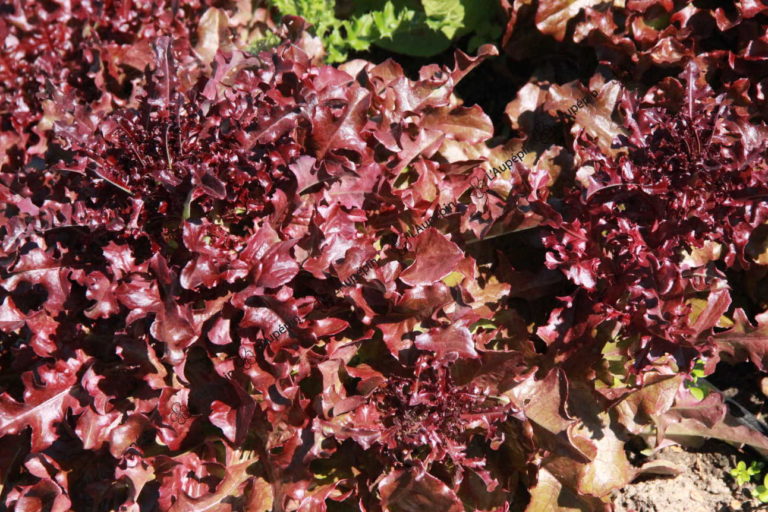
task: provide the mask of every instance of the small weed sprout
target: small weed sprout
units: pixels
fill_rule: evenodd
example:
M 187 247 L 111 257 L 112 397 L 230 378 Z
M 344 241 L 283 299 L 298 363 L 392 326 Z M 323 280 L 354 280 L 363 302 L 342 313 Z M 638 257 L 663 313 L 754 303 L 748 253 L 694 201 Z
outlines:
M 753 494 L 758 499 L 763 503 L 768 503 L 768 474 L 766 474 L 763 480 L 763 484 L 758 486 Z
M 742 486 L 750 481 L 754 475 L 759 475 L 763 467 L 763 462 L 752 462 L 748 468 L 744 461 L 740 461 L 735 468 L 730 471 L 731 476 L 735 478 L 738 485 Z
M 705 364 L 703 360 L 698 360 L 691 371 L 690 376 L 691 378 L 685 382 L 685 385 L 693 397 L 700 401 L 706 397 L 708 393 L 704 383 L 698 383 L 698 379 L 705 377 L 705 372 L 704 368 Z

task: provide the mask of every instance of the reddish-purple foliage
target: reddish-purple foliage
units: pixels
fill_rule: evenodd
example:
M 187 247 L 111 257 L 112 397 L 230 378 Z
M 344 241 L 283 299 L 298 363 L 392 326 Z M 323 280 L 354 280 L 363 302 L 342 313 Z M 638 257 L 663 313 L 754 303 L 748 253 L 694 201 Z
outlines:
M 607 5 L 598 0 L 588 0 L 574 7 L 568 0 L 541 0 L 535 12 L 524 10 L 520 1 L 500 0 L 510 17 L 502 43 L 514 59 L 530 58 L 545 49 L 553 48 L 553 40 L 576 44 L 560 46 L 555 58 L 579 58 L 588 55 L 622 82 L 655 80 L 681 69 L 691 60 L 697 58 L 706 63 L 711 79 L 723 85 L 720 93 L 726 93 L 736 104 L 754 109 L 764 121 L 768 121 L 768 13 L 768 4 L 760 1 L 738 0 L 731 2 L 692 2 L 685 0 L 667 0 L 659 1 L 635 0 Z
M 4 42 L 0 56 L 0 145 L 5 149 L 0 156 L 0 166 L 6 172 L 28 165 L 34 157 L 45 158 L 53 122 L 57 117 L 57 107 L 51 97 L 53 90 L 67 90 L 96 109 L 109 110 L 111 101 L 122 105 L 130 101 L 132 89 L 146 67 L 153 63 L 151 44 L 154 39 L 163 35 L 174 37 L 177 45 L 186 54 L 191 53 L 190 37 L 206 7 L 198 1 L 144 0 L 93 2 L 51 0 L 43 3 L 13 0 L 3 6 L 3 14 L 0 18 L 0 41 Z
M 722 356 L 766 366 L 766 314 L 755 315 L 732 290 L 744 281 L 762 278 L 768 260 L 766 127 L 759 123 L 761 82 L 713 84 L 706 72 L 723 66 L 713 53 L 638 93 L 595 74 L 588 86 L 530 81 L 506 108 L 509 124 L 520 136 L 489 148 L 494 126 L 479 106 L 466 107 L 454 94 L 457 83 L 496 50 L 483 46 L 475 58 L 457 51 L 453 67 L 426 65 L 413 80 L 394 62 L 353 61 L 336 68 L 320 65 L 302 19 L 285 17 L 283 45 L 255 56 L 242 51 L 235 34 L 253 13 L 250 1 L 205 9 L 201 2 L 11 3 L 0 20 L 1 57 L 0 156 L 0 477 L 4 505 L 13 510 L 201 510 L 506 512 L 525 503 L 529 512 L 607 509 L 610 493 L 644 471 L 631 465 L 624 449 L 630 434 L 660 441 L 701 434 L 768 449 L 768 439 L 733 425 L 719 394 L 696 403 L 683 384 L 694 359 L 705 358 L 708 373 Z M 586 32 L 602 59 L 607 46 L 627 56 L 631 49 L 607 23 Z M 541 2 L 537 20 L 543 32 L 565 38 L 564 18 L 548 19 L 554 2 Z M 735 30 L 761 20 L 756 9 L 741 7 Z M 663 46 L 701 42 L 697 35 L 666 33 Z M 648 33 L 636 72 L 665 60 L 647 49 Z M 591 90 L 596 99 L 572 109 Z M 476 182 L 494 167 L 478 195 Z M 757 43 L 743 58 L 757 60 Z M 651 11 L 630 1 L 631 12 Z
M 489 124 L 479 111 L 451 104 L 452 87 L 477 61 L 459 54 L 455 69 L 426 69 L 420 81 L 409 82 L 392 62 L 359 73 L 357 81 L 342 70 L 315 66 L 299 47 L 288 44 L 256 58 L 235 50 L 217 53 L 210 77 L 179 62 L 192 57 L 167 35 L 153 39 L 153 65 L 134 87 L 129 104 L 111 106 L 62 81 L 49 87 L 55 152 L 45 158 L 59 161 L 45 169 L 5 175 L 3 193 L 2 328 L 8 341 L 18 340 L 3 360 L 3 373 L 22 375 L 22 382 L 6 387 L 0 419 L 1 431 L 24 446 L 31 433 L 31 453 L 50 453 L 60 470 L 35 476 L 48 487 L 58 471 L 72 471 L 71 483 L 57 489 L 55 509 L 124 506 L 131 510 L 153 501 L 163 509 L 191 509 L 202 503 L 219 503 L 234 491 L 240 506 L 260 498 L 275 503 L 275 509 L 323 506 L 325 498 L 363 500 L 376 509 L 377 497 L 358 494 L 377 479 L 341 480 L 318 487 L 306 464 L 322 455 L 305 444 L 313 437 L 314 399 L 314 374 L 340 347 L 328 338 L 360 322 L 336 301 L 320 310 L 318 300 L 301 295 L 328 293 L 358 268 L 364 246 L 351 229 L 350 216 L 330 197 L 340 194 L 351 209 L 378 185 L 377 174 L 396 174 L 414 161 L 425 162 L 446 138 L 463 138 L 464 128 L 448 134 L 435 130 L 418 133 L 413 116 L 476 115 L 486 135 Z M 5 499 L 18 507 L 38 499 L 39 488 L 19 481 Z M 33 373 L 53 372 L 50 357 L 72 368 L 33 394 Z M 303 319 L 293 332 L 266 345 L 260 340 L 295 317 Z M 431 269 L 408 274 L 414 282 L 433 282 L 450 272 Z M 400 271 L 392 261 L 375 272 L 391 287 Z M 24 458 L 15 453 L 5 460 L 17 472 Z M 246 365 L 237 364 L 238 353 L 256 354 Z M 347 333 L 362 341 L 367 335 L 357 327 Z M 358 284 L 351 295 L 364 302 Z M 183 465 L 197 475 L 190 482 Z M 217 445 L 221 456 L 208 460 Z M 11 157 L 9 168 L 23 164 Z M 111 485 L 121 479 L 122 490 Z
M 686 74 L 686 82 L 671 81 L 648 93 L 648 98 L 663 96 L 680 98 L 663 106 L 654 106 L 625 92 L 617 105 L 625 120 L 628 136 L 618 137 L 627 150 L 610 157 L 586 137 L 575 146 L 580 167 L 558 213 L 553 210 L 548 216 L 552 231 L 545 238 L 548 268 L 560 268 L 579 289 L 565 301 L 568 307 L 554 311 L 550 324 L 539 333 L 549 343 L 589 340 L 589 330 L 610 320 L 621 326 L 620 336 L 630 338 L 637 355 L 674 353 L 687 346 L 689 359 L 699 352 L 711 354 L 712 345 L 701 344 L 697 336 L 713 327 L 730 304 L 723 270 L 752 266 L 744 252 L 751 233 L 768 219 L 768 208 L 761 199 L 768 196 L 767 132 L 764 126 L 751 126 L 743 109 L 731 105 L 723 96 L 715 97 L 692 62 Z M 705 313 L 693 318 L 691 298 L 708 296 L 715 297 Z M 559 329 L 565 318 L 581 327 L 575 332 Z M 650 364 L 650 360 L 640 357 L 637 365 Z

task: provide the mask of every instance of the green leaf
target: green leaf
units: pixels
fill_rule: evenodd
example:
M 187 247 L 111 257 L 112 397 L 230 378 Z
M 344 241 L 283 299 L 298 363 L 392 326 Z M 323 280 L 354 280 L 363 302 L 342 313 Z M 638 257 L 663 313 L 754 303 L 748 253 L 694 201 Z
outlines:
M 461 0 L 422 0 L 422 4 L 427 18 L 426 24 L 434 30 L 442 32 L 447 38 L 452 39 L 460 29 L 464 27 L 465 8 Z
M 353 49 L 361 51 L 370 47 L 371 42 L 374 38 L 375 30 L 375 25 L 373 16 L 369 14 L 353 20 L 346 22 L 345 26 L 350 37 L 349 40 L 349 44 Z
M 761 485 L 756 488 L 756 495 L 755 497 L 764 503 L 768 502 L 768 487 L 766 487 L 767 483 L 766 485 Z M 767 480 L 768 479 L 768 475 L 766 475 Z
M 696 387 L 690 387 L 689 391 L 693 397 L 700 401 L 705 397 L 705 393 L 703 389 Z
M 701 377 L 705 377 L 706 373 L 705 372 L 705 365 L 704 361 L 698 360 L 695 364 L 693 369 L 691 371 L 691 375 L 696 379 Z
M 370 15 L 381 38 L 392 39 L 395 30 L 400 24 L 393 21 L 397 21 L 394 4 L 389 0 L 385 5 L 382 11 L 370 13 Z M 415 14 L 415 11 L 404 9 L 401 13 L 401 21 L 410 21 Z

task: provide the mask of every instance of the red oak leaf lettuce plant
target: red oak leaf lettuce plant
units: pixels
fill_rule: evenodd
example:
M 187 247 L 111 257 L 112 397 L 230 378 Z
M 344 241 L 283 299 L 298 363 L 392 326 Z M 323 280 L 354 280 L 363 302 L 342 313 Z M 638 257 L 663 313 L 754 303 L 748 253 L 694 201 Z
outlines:
M 416 82 L 405 78 L 394 62 L 359 70 L 355 76 L 331 67 L 315 67 L 304 50 L 290 43 L 255 57 L 230 48 L 215 55 L 210 74 L 191 67 L 187 47 L 166 35 L 152 41 L 153 60 L 143 79 L 136 79 L 130 102 L 107 104 L 62 81 L 49 87 L 53 153 L 45 155 L 52 165 L 3 176 L 2 314 L 4 390 L 0 404 L 0 432 L 20 449 L 3 453 L 6 505 L 17 508 L 189 510 L 214 507 L 289 510 L 324 510 L 327 502 L 357 502 L 373 510 L 392 497 L 398 479 L 376 492 L 378 476 L 399 474 L 396 460 L 382 454 L 376 470 L 356 477 L 319 477 L 311 463 L 333 460 L 313 419 L 323 417 L 317 403 L 327 400 L 343 410 L 318 384 L 321 366 L 349 356 L 349 344 L 376 344 L 353 307 L 382 309 L 382 297 L 364 300 L 359 282 L 348 298 L 324 298 L 325 307 L 312 294 L 330 294 L 360 266 L 359 256 L 370 251 L 353 226 L 365 219 L 361 200 L 368 194 L 393 195 L 387 180 L 411 165 L 435 165 L 442 140 L 482 140 L 490 134 L 490 124 L 478 108 L 466 109 L 451 95 L 456 82 L 492 50 L 483 47 L 479 59 L 458 54 L 454 69 L 427 67 Z M 508 408 L 486 404 L 478 386 L 453 386 L 442 365 L 424 375 L 424 390 L 408 425 L 397 425 L 392 411 L 406 407 L 403 394 L 413 390 L 396 379 L 369 398 L 386 412 L 391 433 L 384 444 L 401 458 L 396 442 L 409 451 L 424 434 L 433 439 L 434 452 L 412 476 L 430 482 L 430 493 L 448 489 L 437 477 L 424 475 L 439 460 L 482 469 L 482 453 L 469 453 L 471 439 L 497 438 L 495 425 L 506 418 Z M 411 311 L 398 320 L 414 327 L 426 313 L 449 303 L 448 287 L 438 283 L 450 270 L 411 268 L 410 287 L 438 281 L 432 300 L 414 308 L 406 290 L 395 290 L 395 281 L 402 273 L 396 232 L 389 245 L 397 254 L 376 272 L 393 294 L 388 307 Z M 423 117 L 434 127 L 456 116 L 474 125 L 447 133 L 417 128 Z M 300 318 L 290 333 L 266 343 L 267 334 Z M 427 338 L 408 353 L 435 352 Z M 417 418 L 431 417 L 428 431 L 415 433 Z M 449 266 L 461 252 L 445 239 L 438 247 L 452 251 Z M 464 432 L 462 415 L 471 415 L 472 430 Z M 461 342 L 471 348 L 471 337 L 463 326 Z M 454 490 L 448 490 L 451 507 L 459 503 Z M 241 353 L 250 354 L 246 366 L 237 361 Z M 10 158 L 7 171 L 24 163 Z M 441 403 L 445 395 L 458 411 Z M 435 431 L 451 425 L 446 437 Z
M 712 344 L 703 343 L 699 336 L 715 326 L 730 304 L 726 270 L 754 266 L 744 252 L 754 230 L 766 221 L 768 211 L 763 200 L 768 192 L 768 165 L 766 161 L 765 127 L 749 124 L 745 110 L 731 105 L 723 95 L 716 98 L 699 73 L 695 63 L 689 64 L 685 82 L 671 81 L 648 93 L 644 101 L 624 92 L 615 105 L 627 121 L 627 135 L 618 137 L 627 150 L 608 156 L 585 133 L 576 145 L 578 168 L 557 212 L 552 209 L 547 222 L 554 228 L 544 239 L 547 267 L 561 269 L 578 290 L 568 298 L 566 310 L 587 314 L 578 335 L 556 328 L 568 314 L 560 308 L 553 313 L 551 324 L 539 333 L 549 343 L 576 339 L 606 321 L 621 326 L 616 335 L 630 340 L 637 356 L 636 371 L 649 364 L 649 354 L 673 353 L 686 368 L 698 352 L 711 356 Z M 648 100 L 664 95 L 680 98 L 655 107 Z M 697 298 L 710 299 L 705 309 L 692 316 Z
M 698 62 L 690 62 L 679 80 L 669 78 L 640 97 L 616 84 L 593 79 L 591 86 L 599 90 L 598 103 L 575 115 L 573 127 L 573 163 L 554 182 L 543 173 L 553 157 L 545 153 L 519 191 L 539 200 L 531 204 L 547 228 L 540 230 L 546 268 L 560 270 L 570 283 L 557 298 L 560 304 L 537 329 L 538 337 L 545 343 L 548 366 L 564 366 L 573 386 L 581 383 L 603 397 L 601 406 L 610 412 L 606 425 L 618 420 L 629 433 L 640 434 L 649 425 L 673 439 L 688 435 L 704 435 L 765 447 L 765 437 L 747 429 L 728 429 L 721 423 L 727 415 L 719 394 L 701 402 L 679 389 L 683 376 L 702 358 L 709 373 L 723 354 L 748 356 L 762 368 L 764 363 L 754 352 L 756 347 L 734 338 L 734 331 L 753 328 L 744 324 L 745 312 L 732 308 L 732 289 L 743 286 L 743 275 L 760 275 L 759 258 L 755 258 L 755 239 L 768 214 L 764 199 L 768 191 L 768 168 L 765 124 L 749 122 L 749 110 L 712 91 Z M 584 93 L 553 85 L 540 103 L 551 114 Z M 536 507 L 554 492 L 541 486 L 547 476 L 565 488 L 570 479 L 549 469 L 545 461 L 531 500 Z M 734 321 L 742 323 L 731 331 L 713 336 L 716 330 L 733 325 Z M 587 369 L 585 377 L 576 377 L 576 368 Z M 558 489 L 553 493 L 567 500 L 568 493 Z M 600 495 L 593 481 L 589 494 Z M 700 415 L 698 420 L 691 418 L 691 409 Z M 583 480 L 575 488 L 587 490 Z M 641 404 L 652 396 L 656 403 Z

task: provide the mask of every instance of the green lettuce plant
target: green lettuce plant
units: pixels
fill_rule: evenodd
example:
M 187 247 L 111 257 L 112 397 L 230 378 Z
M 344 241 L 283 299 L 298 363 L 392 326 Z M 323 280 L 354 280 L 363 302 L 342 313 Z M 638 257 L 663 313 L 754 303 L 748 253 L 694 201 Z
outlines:
M 468 34 L 472 34 L 467 46 L 469 51 L 474 51 L 478 46 L 501 36 L 501 27 L 495 22 L 496 6 L 494 0 L 385 0 L 362 0 L 355 3 L 353 12 L 343 20 L 336 16 L 335 0 L 270 0 L 271 4 L 283 15 L 301 16 L 313 25 L 315 34 L 323 40 L 328 55 L 327 60 L 332 63 L 342 62 L 347 59 L 349 50 L 364 51 L 375 45 L 390 51 L 412 56 L 427 57 L 443 52 L 454 41 Z

